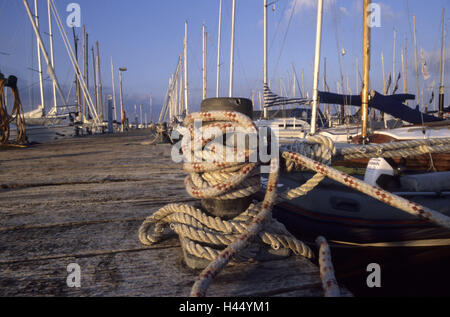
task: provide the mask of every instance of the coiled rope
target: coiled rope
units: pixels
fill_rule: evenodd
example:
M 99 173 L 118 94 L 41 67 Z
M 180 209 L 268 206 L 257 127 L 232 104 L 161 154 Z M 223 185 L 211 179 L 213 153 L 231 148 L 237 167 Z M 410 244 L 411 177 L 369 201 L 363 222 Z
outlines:
M 17 136 L 15 142 L 17 144 L 22 144 L 26 143 L 26 129 L 23 112 L 22 106 L 19 95 L 19 92 L 17 88 L 17 77 L 11 76 L 7 79 L 3 78 L 3 75 L 0 74 L 0 138 L 0 145 L 9 145 L 10 129 L 10 124 L 14 121 L 16 126 L 17 132 Z M 10 87 L 13 94 L 14 100 L 14 104 L 12 109 L 11 114 L 8 114 L 8 110 L 6 106 L 4 90 L 5 87 Z
M 271 211 L 274 204 L 281 199 L 292 199 L 306 194 L 318 184 L 324 177 L 318 174 L 299 187 L 277 196 L 276 190 L 279 176 L 279 157 L 273 157 L 270 162 L 270 171 L 264 201 L 250 205 L 246 211 L 229 221 L 207 215 L 199 209 L 183 204 L 172 204 L 164 207 L 146 219 L 139 229 L 139 240 L 147 246 L 159 241 L 168 226 L 178 234 L 186 252 L 197 257 L 211 261 L 198 277 L 191 291 L 191 296 L 205 296 L 207 288 L 217 274 L 231 261 L 246 251 L 244 258 L 253 256 L 251 242 L 255 239 L 275 249 L 284 248 L 304 257 L 313 258 L 313 252 L 307 245 L 292 236 L 283 225 L 271 218 Z M 256 134 L 257 129 L 252 120 L 243 114 L 227 111 L 215 111 L 192 114 L 186 117 L 185 124 L 189 134 L 183 137 L 182 152 L 190 158 L 184 165 L 185 171 L 189 173 L 185 181 L 187 192 L 195 198 L 233 199 L 247 197 L 260 190 L 260 176 L 257 170 L 261 164 L 249 162 L 249 158 L 255 153 L 256 148 L 249 148 L 239 154 L 234 147 L 228 148 L 219 142 L 212 142 L 217 136 L 243 133 Z M 330 270 L 328 274 L 322 274 L 325 296 L 338 296 L 340 291 Z M 323 266 L 332 267 L 330 258 L 319 253 L 319 263 Z M 195 120 L 201 120 L 202 126 L 196 135 Z M 237 160 L 226 159 L 230 153 L 236 155 Z M 211 145 L 208 152 L 204 150 L 207 144 Z M 323 248 L 327 248 L 328 244 L 323 244 Z M 222 251 L 216 247 L 225 247 Z

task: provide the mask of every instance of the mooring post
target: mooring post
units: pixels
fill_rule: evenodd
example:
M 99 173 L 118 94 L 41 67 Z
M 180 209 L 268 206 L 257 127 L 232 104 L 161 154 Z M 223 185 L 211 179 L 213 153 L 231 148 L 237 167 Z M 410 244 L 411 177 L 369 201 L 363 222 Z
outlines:
M 213 217 L 218 217 L 224 220 L 230 220 L 247 210 L 253 199 L 253 194 L 252 196 L 228 200 L 223 200 L 211 198 L 201 200 L 201 207 L 205 213 Z M 210 98 L 202 101 L 201 106 L 201 112 L 222 111 L 229 111 L 238 112 L 246 115 L 251 118 L 253 117 L 253 106 L 251 100 L 242 98 Z M 210 261 L 190 254 L 186 251 L 186 241 L 180 237 L 180 241 L 182 246 L 185 264 L 192 269 L 203 269 L 208 265 Z M 224 145 L 227 137 L 225 134 Z M 235 139 L 233 144 L 237 144 Z M 246 142 L 246 148 L 249 146 Z
M 201 202 L 203 208 L 211 215 L 227 220 L 232 219 L 246 210 L 252 201 L 253 196 L 230 200 L 204 199 Z M 232 111 L 244 114 L 253 119 L 253 105 L 251 100 L 242 98 L 212 98 L 203 100 L 201 107 L 201 112 L 218 111 Z

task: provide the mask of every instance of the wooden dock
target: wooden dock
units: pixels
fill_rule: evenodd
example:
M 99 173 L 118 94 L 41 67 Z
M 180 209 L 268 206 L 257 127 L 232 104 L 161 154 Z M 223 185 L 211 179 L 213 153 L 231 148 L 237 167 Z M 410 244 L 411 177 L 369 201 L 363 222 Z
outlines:
M 177 238 L 173 237 L 151 247 L 142 246 L 137 236 L 138 228 L 146 217 L 168 203 L 195 201 L 185 193 L 184 182 L 185 175 L 180 164 L 173 163 L 170 156 L 171 145 L 149 145 L 150 133 L 143 130 L 126 134 L 106 135 L 61 140 L 45 144 L 34 145 L 24 149 L 0 149 L 0 296 L 144 296 L 153 297 L 172 296 L 176 297 L 188 295 L 198 273 L 189 269 L 183 264 L 181 248 Z M 217 277 L 209 289 L 207 296 L 323 296 L 318 267 L 308 260 L 296 256 L 284 260 L 229 266 Z M 81 270 L 81 287 L 68 287 L 66 280 L 68 276 L 67 265 L 77 263 Z M 350 295 L 344 288 L 343 295 Z

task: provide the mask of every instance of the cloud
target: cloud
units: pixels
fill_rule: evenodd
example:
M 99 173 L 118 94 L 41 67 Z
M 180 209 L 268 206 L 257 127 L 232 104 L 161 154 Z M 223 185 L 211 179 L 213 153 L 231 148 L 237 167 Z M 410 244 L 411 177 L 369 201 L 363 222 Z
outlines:
M 439 79 L 440 67 L 440 56 L 441 52 L 440 49 L 432 51 L 427 51 L 423 49 L 424 58 L 428 69 L 428 71 L 434 79 Z M 447 69 L 447 65 L 449 65 L 450 61 L 450 48 L 446 48 L 445 53 L 445 58 L 444 62 Z M 421 62 L 420 57 L 418 59 L 420 75 L 421 73 Z M 420 55 L 420 51 L 418 48 L 419 53 Z
M 389 19 L 394 19 L 395 17 L 394 11 L 392 9 L 389 5 L 383 3 L 379 3 L 380 7 L 381 13 L 382 18 Z
M 289 9 L 287 10 L 287 14 L 290 15 L 292 11 L 293 10 L 294 10 L 294 14 L 298 15 L 306 11 L 317 8 L 317 0 L 291 0 L 289 4 Z M 336 0 L 324 0 L 324 10 L 327 10 L 331 8 L 334 4 Z
M 350 16 L 350 12 L 344 7 L 340 6 L 342 7 L 339 7 L 339 10 L 341 14 L 348 16 Z

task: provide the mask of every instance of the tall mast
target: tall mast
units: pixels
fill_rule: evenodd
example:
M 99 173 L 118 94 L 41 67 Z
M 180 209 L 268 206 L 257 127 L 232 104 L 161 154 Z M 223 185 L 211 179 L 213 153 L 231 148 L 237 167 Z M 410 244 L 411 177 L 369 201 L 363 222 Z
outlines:
M 381 52 L 382 71 L 383 85 L 383 94 L 385 95 L 387 94 L 386 87 L 385 69 L 384 64 L 384 59 L 383 52 Z
M 185 111 L 187 116 L 188 114 L 188 98 L 187 75 L 187 65 L 188 67 L 187 58 L 187 46 L 188 42 L 187 33 L 188 23 L 186 20 L 185 25 L 185 30 L 184 49 L 184 95 Z
M 232 7 L 232 24 L 231 39 L 231 43 L 230 64 L 230 73 L 229 94 L 230 99 L 233 95 L 233 91 L 234 71 L 234 53 L 235 33 L 235 16 L 236 0 L 233 0 Z
M 97 52 L 97 67 L 98 87 L 98 95 L 100 111 L 100 116 L 102 121 L 103 121 L 104 115 L 104 108 L 103 101 L 102 86 L 101 73 L 100 60 L 99 43 L 97 40 L 96 44 Z
M 363 144 L 369 143 L 368 142 L 367 124 L 368 114 L 369 90 L 369 84 L 370 76 L 369 78 L 370 66 L 370 29 L 368 25 L 368 8 L 372 0 L 364 0 L 363 9 L 363 78 L 362 101 L 362 106 L 361 110 L 362 120 L 362 140 Z
M 264 0 L 264 72 L 263 85 L 264 87 L 268 86 L 268 12 L 267 14 L 268 6 L 268 0 Z M 263 110 L 264 119 L 267 119 L 267 112 L 266 103 L 265 105 L 266 98 L 264 98 L 264 112 Z
M 405 36 L 404 58 L 405 60 L 404 78 L 404 93 L 407 93 L 407 79 L 408 69 L 408 65 L 407 60 L 408 62 L 407 47 L 407 40 Z M 404 102 L 407 104 L 407 101 Z
M 184 102 L 183 92 L 184 86 L 183 75 L 184 77 L 183 71 L 184 67 L 183 60 L 183 53 L 181 53 L 180 56 L 181 67 L 180 76 L 180 80 L 179 93 L 180 97 L 179 102 L 179 109 L 180 114 L 183 113 L 184 106 Z
M 202 70 L 203 76 L 203 100 L 207 98 L 207 34 L 205 30 L 205 26 L 203 24 L 202 28 L 203 44 L 203 66 Z
M 38 41 L 38 46 L 39 46 L 45 60 L 47 64 L 47 71 L 49 75 L 52 79 L 56 86 L 59 95 L 62 100 L 65 100 L 64 94 L 63 94 L 58 81 L 56 77 L 56 75 L 51 64 L 50 59 L 46 51 L 38 28 L 34 19 L 27 1 L 25 0 L 23 2 L 29 18 L 36 36 Z
M 220 54 L 221 38 L 221 34 L 222 14 L 222 0 L 220 0 L 219 11 L 219 21 L 218 40 L 218 44 L 217 63 L 217 74 L 216 91 L 216 95 L 217 99 L 219 97 L 220 79 Z
M 323 4 L 323 0 L 318 0 L 317 20 L 316 43 L 315 51 L 314 70 L 313 93 L 313 103 L 311 121 L 311 133 L 313 136 L 316 132 L 317 124 L 317 110 L 319 101 L 318 98 L 318 87 L 319 81 L 320 61 L 321 47 L 322 29 Z
M 47 0 L 48 12 L 48 25 L 49 29 L 50 49 L 50 58 L 53 69 L 55 69 L 54 53 L 53 46 L 53 40 L 52 21 L 50 1 L 51 0 Z M 52 112 L 56 113 L 57 108 L 56 91 L 56 85 L 53 81 L 53 110 Z
M 85 53 L 86 59 L 86 66 L 85 64 L 86 70 L 86 88 L 88 92 L 89 90 L 89 36 L 87 32 L 86 34 L 86 43 L 85 41 L 86 49 Z M 89 107 L 87 107 L 86 110 L 86 115 L 88 118 L 89 114 Z
M 418 66 L 417 47 L 416 28 L 416 23 L 415 14 L 413 17 L 414 35 L 414 51 L 415 61 L 416 89 L 416 103 L 419 104 L 420 93 L 419 88 L 419 77 Z
M 114 68 L 113 63 L 113 59 L 111 56 L 111 64 L 112 80 L 112 84 L 113 102 L 114 116 L 114 120 L 117 121 L 116 103 L 115 85 Z
M 82 40 L 83 60 L 83 78 L 86 83 L 86 80 L 86 36 L 86 32 L 85 27 L 83 24 L 82 30 L 83 40 Z M 82 107 L 82 120 L 84 123 L 86 116 L 86 98 L 83 98 Z
M 296 96 L 296 83 L 297 81 L 295 69 L 293 64 L 292 66 L 293 70 L 293 80 L 292 93 L 292 97 L 295 98 Z
M 92 49 L 93 69 L 94 85 L 95 103 L 95 108 L 97 113 L 99 113 L 99 103 L 98 88 L 97 83 L 96 64 L 96 60 L 94 50 L 94 49 L 93 45 L 91 51 Z
M 394 80 L 397 76 L 396 75 L 396 31 L 394 28 L 393 43 L 393 70 L 392 75 Z M 393 89 L 395 85 L 394 83 L 393 87 Z
M 81 104 L 81 91 L 80 82 L 78 78 L 79 75 L 76 70 L 75 78 L 76 90 L 76 98 L 77 112 Z M 78 67 L 78 39 L 75 32 L 75 28 L 73 26 L 72 28 L 74 43 L 74 51 L 75 61 L 77 64 Z
M 305 97 L 306 93 L 305 95 L 305 86 L 304 73 L 304 69 L 302 69 L 301 79 L 302 81 L 302 97 Z
M 445 44 L 444 31 L 444 22 L 445 10 L 443 7 L 442 11 L 441 26 L 441 43 L 440 64 L 440 76 L 439 97 L 439 117 L 443 118 L 444 106 L 444 94 L 445 90 L 444 85 L 444 71 L 445 67 L 444 60 L 444 48 Z
M 42 66 L 41 55 L 41 51 L 39 43 L 39 39 L 37 37 L 37 47 L 38 67 L 38 68 L 40 88 L 41 106 L 45 109 L 44 91 L 43 84 L 43 77 Z M 39 25 L 38 3 L 38 1 L 37 3 L 37 0 L 34 1 L 35 11 L 35 22 L 38 34 L 39 32 L 40 34 Z
M 150 122 L 154 123 L 153 122 L 153 105 L 152 94 L 150 94 Z

